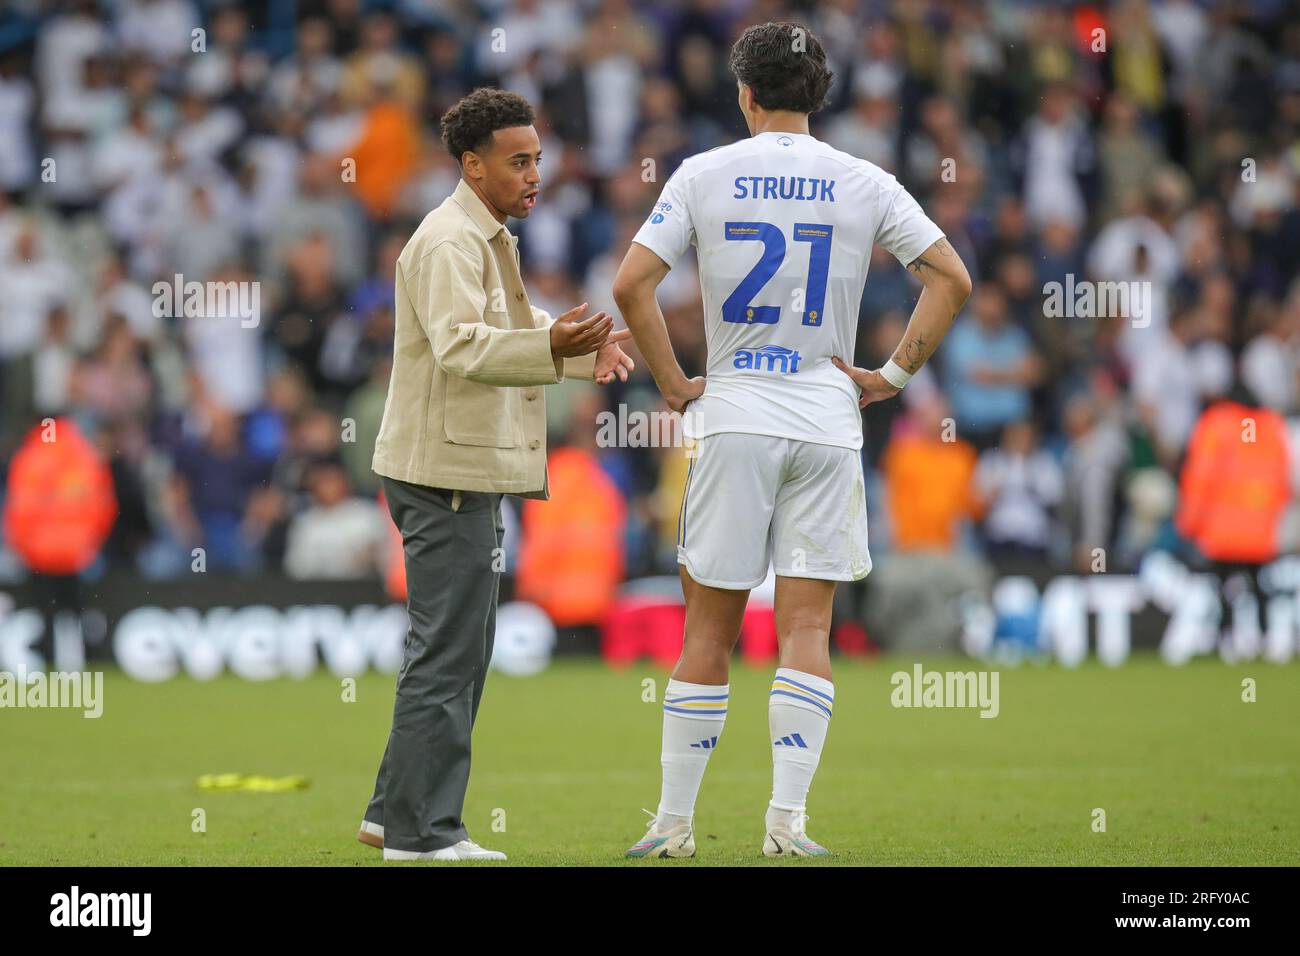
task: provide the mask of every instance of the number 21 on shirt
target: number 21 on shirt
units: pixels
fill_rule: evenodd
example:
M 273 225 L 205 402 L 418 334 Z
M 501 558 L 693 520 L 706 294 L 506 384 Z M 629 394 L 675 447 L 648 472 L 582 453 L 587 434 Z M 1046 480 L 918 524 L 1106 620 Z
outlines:
M 780 228 L 770 223 L 749 221 L 724 223 L 725 239 L 729 241 L 759 241 L 764 246 L 759 260 L 724 302 L 722 308 L 722 321 L 745 324 L 776 324 L 780 318 L 780 306 L 752 306 L 752 301 L 783 264 L 786 252 L 786 240 Z M 793 227 L 794 241 L 810 244 L 808 271 L 802 325 L 819 326 L 822 321 L 833 231 L 830 225 L 796 222 Z

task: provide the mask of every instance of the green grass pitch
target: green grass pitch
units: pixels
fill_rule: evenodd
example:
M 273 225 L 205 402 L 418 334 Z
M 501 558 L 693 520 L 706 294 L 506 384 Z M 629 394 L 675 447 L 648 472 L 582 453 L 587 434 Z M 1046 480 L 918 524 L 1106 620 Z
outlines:
M 1178 669 L 1141 655 L 1120 668 L 1001 667 L 999 716 L 983 720 L 976 710 L 904 709 L 891 706 L 891 673 L 913 667 L 910 657 L 836 662 L 836 711 L 809 804 L 809 834 L 833 850 L 829 865 L 1240 865 L 1300 863 L 1300 666 L 1229 665 L 1206 659 Z M 341 681 L 323 671 L 306 680 L 251 683 L 229 676 L 205 683 L 184 679 L 146 686 L 109 671 L 104 682 L 104 714 L 98 721 L 67 710 L 0 710 L 0 865 L 378 865 L 381 855 L 354 840 L 389 726 L 394 677 L 372 673 L 357 680 L 355 703 L 342 701 Z M 473 837 L 510 855 L 510 865 L 623 865 L 622 852 L 645 832 L 643 808 L 656 806 L 659 782 L 660 706 L 642 700 L 647 676 L 661 697 L 665 674 L 644 665 L 613 672 L 597 662 L 564 660 L 533 679 L 491 675 L 475 736 L 474 770 L 464 815 Z M 731 712 L 696 808 L 698 855 L 691 861 L 626 861 L 630 865 L 792 865 L 761 858 L 762 816 L 771 787 L 766 708 L 770 672 L 737 665 L 732 674 Z M 267 794 L 200 791 L 198 776 L 224 772 L 308 776 L 306 790 Z M 928 659 L 926 669 L 971 670 L 983 666 L 964 659 Z M 1242 702 L 1244 677 L 1257 680 L 1257 702 Z M 205 810 L 206 833 L 191 828 L 195 808 Z M 1105 810 L 1105 832 L 1094 832 L 1094 808 Z

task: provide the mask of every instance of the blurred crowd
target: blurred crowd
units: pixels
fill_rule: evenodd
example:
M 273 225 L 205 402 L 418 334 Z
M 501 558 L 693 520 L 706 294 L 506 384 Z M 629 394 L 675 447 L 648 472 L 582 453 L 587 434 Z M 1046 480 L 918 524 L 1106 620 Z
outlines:
M 537 106 L 543 149 L 541 202 L 526 222 L 514 222 L 531 300 L 554 315 L 584 300 L 612 311 L 612 273 L 666 180 L 683 157 L 746 135 L 725 55 L 744 26 L 772 19 L 799 19 L 823 40 L 837 77 L 813 133 L 896 174 L 951 239 L 975 277 L 975 291 L 935 358 L 899 397 L 863 415 L 873 557 L 929 553 L 986 565 L 1006 557 L 1065 570 L 1129 569 L 1151 548 L 1205 552 L 1193 521 L 1178 516 L 1193 491 L 1213 507 L 1226 486 L 1190 484 L 1182 474 L 1207 408 L 1240 406 L 1283 451 L 1284 473 L 1268 472 L 1269 508 L 1249 515 L 1276 550 L 1295 549 L 1300 362 L 1300 12 L 1294 2 L 1104 2 L 634 0 L 11 0 L 0 23 L 0 468 L 6 468 L 37 422 L 65 414 L 109 464 L 118 515 L 96 565 L 161 578 L 187 573 L 200 546 L 208 568 L 326 578 L 382 574 L 392 555 L 390 529 L 369 464 L 390 374 L 394 261 L 417 223 L 455 188 L 457 167 L 438 142 L 439 115 L 472 87 L 492 83 L 521 93 Z M 606 389 L 571 380 L 549 390 L 553 500 L 511 505 L 520 589 L 576 623 L 600 611 L 584 583 L 675 572 L 675 526 L 686 462 L 678 449 L 603 447 L 596 426 L 602 410 L 662 411 L 653 383 L 643 374 Z M 879 366 L 897 342 L 920 288 L 901 265 L 877 249 L 861 306 L 857 365 Z M 178 275 L 186 282 L 258 283 L 258 319 L 182 315 L 157 305 Z M 672 272 L 659 297 L 687 374 L 705 371 L 699 287 L 689 261 Z M 1085 282 L 1142 282 L 1141 315 L 1052 313 L 1045 290 Z M 9 547 L 0 575 L 23 573 Z

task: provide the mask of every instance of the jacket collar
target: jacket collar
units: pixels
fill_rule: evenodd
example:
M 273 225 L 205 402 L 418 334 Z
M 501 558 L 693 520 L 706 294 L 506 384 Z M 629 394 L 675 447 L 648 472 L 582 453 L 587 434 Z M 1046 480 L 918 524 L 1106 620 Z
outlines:
M 450 198 L 460 206 L 489 240 L 503 230 L 510 239 L 514 238 L 506 228 L 504 224 L 499 222 L 479 197 L 464 179 L 461 179 Z

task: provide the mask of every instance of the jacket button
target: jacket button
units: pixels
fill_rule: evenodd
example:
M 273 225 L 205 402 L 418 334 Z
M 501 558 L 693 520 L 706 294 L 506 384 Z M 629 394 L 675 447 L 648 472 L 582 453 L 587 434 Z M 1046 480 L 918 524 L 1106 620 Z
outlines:
M 531 402 L 536 400 L 537 396 L 536 392 L 530 391 L 525 394 L 526 400 Z
M 540 441 L 535 439 L 529 442 L 529 448 L 536 451 L 540 446 Z
M 521 301 L 524 297 L 524 293 L 520 291 L 521 292 L 516 292 L 516 299 Z

